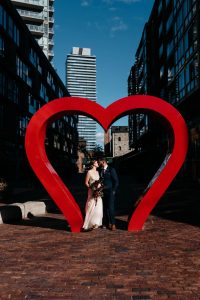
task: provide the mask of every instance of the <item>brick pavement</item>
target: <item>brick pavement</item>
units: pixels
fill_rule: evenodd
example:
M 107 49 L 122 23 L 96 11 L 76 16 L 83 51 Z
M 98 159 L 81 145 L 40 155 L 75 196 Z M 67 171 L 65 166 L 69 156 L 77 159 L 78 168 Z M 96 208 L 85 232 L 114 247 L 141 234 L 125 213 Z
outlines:
M 112 232 L 105 229 L 99 229 L 86 233 L 73 233 L 69 232 L 67 225 L 60 214 L 50 214 L 40 217 L 35 217 L 17 224 L 1 224 L 0 239 L 0 264 L 1 268 L 0 277 L 0 300 L 11 299 L 17 300 L 26 299 L 51 299 L 55 300 L 62 299 L 147 299 L 176 299 L 185 300 L 200 299 L 200 228 L 195 226 L 150 216 L 143 231 L 136 233 L 131 233 L 122 229 L 126 217 L 118 217 L 118 230 Z

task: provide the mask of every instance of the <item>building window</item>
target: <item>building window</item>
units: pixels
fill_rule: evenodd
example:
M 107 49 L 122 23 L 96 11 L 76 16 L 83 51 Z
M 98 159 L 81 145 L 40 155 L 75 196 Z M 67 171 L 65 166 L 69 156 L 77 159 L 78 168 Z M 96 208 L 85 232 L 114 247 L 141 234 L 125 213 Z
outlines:
M 183 69 L 179 76 L 179 91 L 182 91 L 183 90 L 185 86 L 184 77 L 184 71 Z
M 10 78 L 8 79 L 7 88 L 8 86 L 7 95 L 8 99 L 13 102 L 17 104 L 19 103 L 19 90 L 18 85 L 15 80 L 14 80 Z
M 179 10 L 179 12 L 177 16 L 177 19 L 175 25 L 176 23 L 176 31 L 178 32 L 180 28 L 183 24 L 182 10 Z
M 12 18 L 9 15 L 8 20 L 8 33 L 10 36 L 19 47 L 19 31 L 14 23 Z
M 167 57 L 169 57 L 172 53 L 172 52 L 174 49 L 174 44 L 172 39 L 167 45 Z
M 118 147 L 119 151 L 121 151 L 121 146 Z
M 33 114 L 40 108 L 40 104 L 39 101 L 38 101 L 29 93 L 28 97 L 29 111 L 32 115 Z
M 0 25 L 4 27 L 5 30 L 6 28 L 6 12 L 2 6 L 1 4 L 0 6 Z
M 163 23 L 161 23 L 159 27 L 159 38 L 161 36 L 163 29 Z
M 68 122 L 68 118 L 69 117 L 65 116 L 62 118 L 67 122 Z
M 0 95 L 4 95 L 3 96 L 5 95 L 5 86 L 6 88 L 5 83 L 5 74 L 2 72 L 0 72 Z
M 8 32 L 11 37 L 13 36 L 13 28 L 14 26 L 12 18 L 9 16 L 8 19 Z
M 30 50 L 29 57 L 29 58 L 31 62 L 36 68 L 40 73 L 40 74 L 42 73 L 42 69 L 39 62 L 39 58 L 36 52 L 31 48 Z
M 9 100 L 17 104 L 18 104 L 19 100 L 19 90 L 18 85 L 15 80 L 7 76 L 6 75 L 5 73 L 1 72 L 0 73 L 0 95 L 6 96 Z
M 54 135 L 54 148 L 60 149 L 60 145 L 59 136 L 58 134 L 56 135 Z
M 178 43 L 177 48 L 175 52 L 175 56 L 176 72 L 181 68 L 187 59 L 189 59 L 194 52 L 197 44 L 197 38 L 195 33 L 196 31 L 196 26 L 193 24 L 185 33 Z
M 198 70 L 198 64 L 196 58 L 195 58 L 189 62 L 186 66 L 180 73 L 178 78 L 179 96 L 180 99 L 184 97 L 187 93 L 189 93 L 195 88 L 197 84 Z
M 168 6 L 168 4 L 172 1 L 170 0 L 166 0 L 166 6 Z
M 2 36 L 0 34 L 0 57 L 3 57 L 4 56 L 5 46 L 4 40 Z
M 55 92 L 55 86 L 53 77 L 50 72 L 48 72 L 47 77 L 47 81 L 48 83 Z
M 62 90 L 59 88 L 59 96 L 60 98 L 63 97 L 64 94 Z
M 168 32 L 171 27 L 173 23 L 174 18 L 172 13 L 171 13 L 167 21 L 166 26 L 166 31 Z
M 199 66 L 197 58 L 194 58 L 193 60 L 188 63 L 185 69 L 185 76 L 186 92 L 188 93 L 195 88 L 197 84 L 198 72 Z
M 193 53 L 195 46 L 197 43 L 197 37 L 195 33 L 196 31 L 196 26 L 193 24 L 188 30 L 185 34 L 184 38 L 184 42 L 185 46 L 186 57 L 188 57 Z
M 17 75 L 21 78 L 22 78 L 24 82 L 26 82 L 31 88 L 32 84 L 32 81 L 30 77 L 29 76 L 29 69 L 27 65 L 23 62 L 22 61 L 19 57 L 16 57 L 16 61 Z
M 163 44 L 162 44 L 159 49 L 159 56 L 160 58 L 163 54 Z
M 118 141 L 121 141 L 121 137 L 118 137 Z
M 184 42 L 183 37 L 179 42 L 178 47 L 175 52 L 175 57 L 176 71 L 178 71 L 180 69 L 184 62 Z
M 44 102 L 48 102 L 48 99 L 46 87 L 41 83 L 40 90 L 40 97 L 44 100 L 46 101 Z
M 174 76 L 174 67 L 168 67 L 168 83 L 169 83 L 173 80 Z
M 162 78 L 164 74 L 164 66 L 162 65 L 160 69 L 160 78 Z
M 4 108 L 3 104 L 0 104 L 0 129 L 3 129 L 4 121 L 4 116 L 5 116 L 4 112 Z
M 30 120 L 30 118 L 26 117 L 20 117 L 19 122 L 19 127 L 18 127 L 19 129 L 18 134 L 21 136 L 25 136 L 25 132 L 28 124 Z
M 160 0 L 160 2 L 158 8 L 158 15 L 159 15 L 162 9 L 162 0 Z

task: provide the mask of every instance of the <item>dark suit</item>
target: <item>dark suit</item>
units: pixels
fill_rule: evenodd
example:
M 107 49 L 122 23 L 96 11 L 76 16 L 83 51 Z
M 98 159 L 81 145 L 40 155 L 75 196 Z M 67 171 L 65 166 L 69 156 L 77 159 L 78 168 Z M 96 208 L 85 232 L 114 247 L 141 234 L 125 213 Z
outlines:
M 113 224 L 115 224 L 115 196 L 119 183 L 118 177 L 116 172 L 114 168 L 109 166 L 108 166 L 104 173 L 104 169 L 101 169 L 100 174 L 100 176 L 103 182 L 104 187 L 103 192 L 103 212 L 104 210 L 103 223 L 104 225 Z

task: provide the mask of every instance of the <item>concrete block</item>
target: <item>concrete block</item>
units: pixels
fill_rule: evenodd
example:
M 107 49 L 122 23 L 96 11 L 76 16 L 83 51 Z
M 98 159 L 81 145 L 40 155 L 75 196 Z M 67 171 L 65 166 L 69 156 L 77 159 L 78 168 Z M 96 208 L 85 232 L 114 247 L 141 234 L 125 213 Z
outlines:
M 27 218 L 28 214 L 31 214 L 35 216 L 40 215 L 42 215 L 46 213 L 46 206 L 44 202 L 29 201 L 24 203 L 25 211 L 24 216 L 25 214 L 25 218 Z
M 0 224 L 6 223 L 17 222 L 22 220 L 22 211 L 20 207 L 13 204 L 14 205 L 6 205 L 0 208 Z
M 34 216 L 41 215 L 45 214 L 47 212 L 46 205 L 44 202 L 29 201 L 28 202 L 22 203 L 15 203 L 7 205 L 0 207 L 0 224 L 16 222 L 18 222 L 28 217 L 28 214 L 30 214 Z

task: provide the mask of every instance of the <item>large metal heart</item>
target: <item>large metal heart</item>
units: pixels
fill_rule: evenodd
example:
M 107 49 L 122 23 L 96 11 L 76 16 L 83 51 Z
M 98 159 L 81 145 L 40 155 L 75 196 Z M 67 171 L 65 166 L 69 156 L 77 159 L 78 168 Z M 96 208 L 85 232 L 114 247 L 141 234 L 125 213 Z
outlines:
M 171 105 L 164 100 L 151 96 L 138 95 L 136 96 L 131 96 L 120 99 L 105 108 L 94 102 L 87 99 L 75 97 L 66 97 L 54 100 L 45 105 L 39 110 L 35 114 L 30 121 L 26 131 L 25 144 L 26 151 L 29 162 L 33 170 L 51 197 L 55 202 L 64 215 L 71 227 L 71 232 L 79 232 L 83 224 L 83 218 L 79 207 L 72 195 L 53 168 L 47 157 L 45 150 L 45 139 L 47 126 L 54 121 L 65 115 L 82 114 L 90 117 L 97 121 L 106 131 L 114 121 L 127 114 L 139 111 L 156 113 L 166 120 L 172 131 L 174 142 L 172 153 L 166 165 L 139 204 L 130 219 L 128 226 L 128 231 L 133 231 L 140 230 L 148 216 L 168 187 L 180 169 L 185 159 L 188 145 L 188 134 L 187 127 L 183 118 L 179 112 Z

